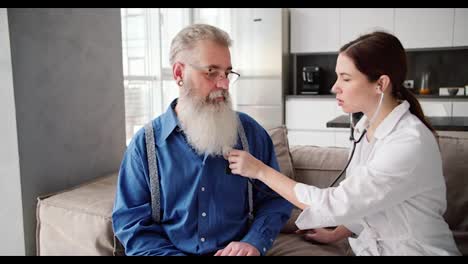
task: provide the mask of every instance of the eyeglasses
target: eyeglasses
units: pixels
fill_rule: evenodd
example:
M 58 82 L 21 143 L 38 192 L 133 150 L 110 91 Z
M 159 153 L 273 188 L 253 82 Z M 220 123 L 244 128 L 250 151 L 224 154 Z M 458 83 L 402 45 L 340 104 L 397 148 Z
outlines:
M 223 76 L 223 78 L 227 78 L 229 80 L 229 84 L 230 86 L 234 84 L 240 76 L 240 74 L 235 72 L 231 70 L 227 70 L 225 71 L 221 69 L 218 69 L 214 67 L 210 66 L 201 66 L 189 63 L 187 64 L 198 70 L 206 72 L 205 73 L 207 78 L 213 82 L 217 82 L 221 78 L 219 77 Z

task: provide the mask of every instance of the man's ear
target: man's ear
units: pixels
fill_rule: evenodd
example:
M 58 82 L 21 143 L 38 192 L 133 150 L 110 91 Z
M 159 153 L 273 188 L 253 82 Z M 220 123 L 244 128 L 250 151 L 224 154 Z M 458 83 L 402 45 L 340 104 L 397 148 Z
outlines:
M 174 80 L 178 83 L 183 80 L 184 65 L 182 63 L 178 62 L 177 62 L 173 64 L 172 70 L 173 72 L 173 76 Z

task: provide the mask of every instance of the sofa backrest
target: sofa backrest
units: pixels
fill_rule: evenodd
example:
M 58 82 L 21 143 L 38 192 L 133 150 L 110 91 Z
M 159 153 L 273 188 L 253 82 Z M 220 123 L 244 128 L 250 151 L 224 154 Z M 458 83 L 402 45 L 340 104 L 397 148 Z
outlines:
M 459 137 L 439 136 L 438 139 L 442 155 L 443 169 L 447 187 L 447 209 L 444 216 L 454 234 L 455 240 L 459 248 L 463 255 L 468 255 L 468 138 Z
M 344 167 L 346 163 L 348 155 L 348 148 L 327 147 L 307 146 L 291 146 L 291 154 L 295 171 L 295 176 L 297 181 L 307 184 L 323 188 L 328 187 Z
M 293 165 L 289 144 L 287 136 L 287 130 L 285 126 L 280 126 L 275 128 L 270 129 L 267 131 L 271 138 L 274 146 L 275 152 L 277 158 L 281 173 L 295 180 L 295 171 Z

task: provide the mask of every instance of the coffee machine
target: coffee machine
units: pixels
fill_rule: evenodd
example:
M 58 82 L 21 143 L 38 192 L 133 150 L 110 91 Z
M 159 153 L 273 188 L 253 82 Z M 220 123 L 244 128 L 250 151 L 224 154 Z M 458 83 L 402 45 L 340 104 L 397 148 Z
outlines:
M 319 94 L 319 90 L 321 85 L 321 68 L 318 66 L 306 66 L 304 67 L 303 68 L 302 75 L 303 83 L 299 90 L 299 94 Z

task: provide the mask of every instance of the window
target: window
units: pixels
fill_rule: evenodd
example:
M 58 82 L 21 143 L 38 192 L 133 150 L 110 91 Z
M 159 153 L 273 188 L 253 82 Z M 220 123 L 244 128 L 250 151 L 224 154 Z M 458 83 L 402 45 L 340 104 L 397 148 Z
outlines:
M 172 78 L 171 67 L 168 61 L 170 42 L 177 32 L 190 23 L 190 10 L 185 8 L 126 8 L 121 10 L 124 86 L 125 92 L 126 138 L 128 144 L 135 132 L 152 119 L 164 112 L 172 100 L 178 96 L 178 89 Z
M 217 26 L 230 33 L 230 8 L 125 8 L 121 10 L 124 83 L 125 94 L 126 138 L 128 144 L 136 131 L 149 121 L 165 111 L 174 98 L 178 97 L 178 88 L 172 77 L 172 70 L 169 60 L 169 50 L 172 39 L 182 28 L 192 23 L 205 23 Z
M 172 77 L 172 70 L 169 60 L 169 53 L 170 43 L 175 35 L 184 27 L 192 23 L 205 23 L 215 25 L 230 33 L 230 9 L 226 8 L 125 8 L 121 10 L 124 82 L 125 96 L 126 140 L 128 145 L 135 132 L 148 122 L 165 111 L 174 98 L 178 97 L 178 88 Z

